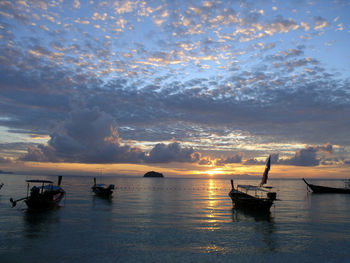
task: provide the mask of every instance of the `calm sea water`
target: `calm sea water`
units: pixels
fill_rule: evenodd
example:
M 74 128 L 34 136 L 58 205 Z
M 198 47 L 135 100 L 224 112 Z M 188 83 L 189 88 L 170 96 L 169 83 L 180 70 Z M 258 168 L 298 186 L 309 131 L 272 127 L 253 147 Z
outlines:
M 24 202 L 11 209 L 9 197 L 19 198 L 26 195 L 26 179 L 58 179 L 53 177 L 10 175 L 1 175 L 0 180 L 6 184 L 0 191 L 0 262 L 156 262 L 350 262 L 350 195 L 331 194 L 321 195 L 308 193 L 305 184 L 300 180 L 270 180 L 269 184 L 277 188 L 279 201 L 273 206 L 269 216 L 260 216 L 232 210 L 232 204 L 228 194 L 230 187 L 230 180 L 218 179 L 141 178 L 102 178 L 103 183 L 116 185 L 113 200 L 107 200 L 94 197 L 90 190 L 93 181 L 91 177 L 64 177 L 62 185 L 68 194 L 58 210 L 41 213 L 28 213 Z M 342 186 L 342 181 L 313 181 L 327 185 Z M 235 181 L 239 183 L 259 183 L 254 181 Z

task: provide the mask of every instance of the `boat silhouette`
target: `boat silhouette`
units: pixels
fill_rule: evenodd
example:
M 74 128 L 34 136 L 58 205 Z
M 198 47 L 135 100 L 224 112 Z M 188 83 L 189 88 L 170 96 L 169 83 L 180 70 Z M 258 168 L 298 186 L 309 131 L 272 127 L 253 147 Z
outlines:
M 303 177 L 302 179 L 306 184 L 312 191 L 314 193 L 343 193 L 350 194 L 350 187 L 338 188 L 326 186 L 322 186 L 308 183 Z
M 62 180 L 62 176 L 59 176 L 57 185 L 54 185 L 52 181 L 46 180 L 26 180 L 27 184 L 27 196 L 13 201 L 13 198 L 9 198 L 13 208 L 16 206 L 17 202 L 24 201 L 30 210 L 45 210 L 54 208 L 59 206 L 60 201 L 65 197 L 65 192 L 60 185 Z M 30 188 L 30 184 L 37 184 Z
M 259 186 L 249 185 L 238 185 L 235 189 L 234 184 L 232 179 L 231 182 L 232 190 L 228 193 L 232 200 L 233 204 L 235 208 L 243 210 L 265 212 L 269 212 L 271 207 L 276 199 L 276 192 L 271 191 L 272 187 L 262 186 L 267 183 L 268 174 L 270 169 L 271 161 L 271 154 L 267 161 L 265 169 L 263 175 L 262 180 Z

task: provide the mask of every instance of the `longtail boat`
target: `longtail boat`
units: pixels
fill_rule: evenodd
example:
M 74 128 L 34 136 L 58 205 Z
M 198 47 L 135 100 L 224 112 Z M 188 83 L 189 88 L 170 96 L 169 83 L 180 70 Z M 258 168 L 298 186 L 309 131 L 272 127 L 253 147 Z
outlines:
M 266 184 L 271 163 L 271 156 L 269 156 L 261 182 L 259 186 L 247 185 L 239 185 L 235 188 L 233 181 L 231 179 L 231 186 L 232 188 L 229 194 L 232 200 L 234 208 L 245 210 L 244 209 L 252 211 L 263 212 L 269 212 L 271 207 L 276 199 L 276 192 L 271 191 L 272 187 L 264 186 L 262 185 Z
M 113 189 L 116 187 L 112 184 L 111 184 L 108 186 L 104 184 L 97 184 L 96 182 L 96 178 L 94 178 L 94 184 L 91 188 L 93 192 L 94 192 L 96 196 L 105 197 L 111 197 L 112 193 L 113 195 Z
M 13 208 L 16 206 L 17 202 L 24 201 L 30 210 L 45 210 L 54 208 L 59 206 L 60 201 L 64 198 L 65 192 L 60 185 L 62 180 L 62 176 L 58 176 L 58 183 L 56 186 L 52 181 L 46 180 L 26 180 L 27 184 L 27 196 L 13 201 L 13 198 L 9 198 Z M 37 184 L 30 188 L 30 184 L 34 184 L 33 183 Z
M 314 193 L 343 193 L 350 194 L 350 187 L 348 186 L 343 188 L 339 188 L 324 186 L 317 185 L 308 183 L 303 177 L 302 179 L 306 184 L 312 191 Z M 346 183 L 345 181 L 346 185 L 348 185 L 347 182 Z

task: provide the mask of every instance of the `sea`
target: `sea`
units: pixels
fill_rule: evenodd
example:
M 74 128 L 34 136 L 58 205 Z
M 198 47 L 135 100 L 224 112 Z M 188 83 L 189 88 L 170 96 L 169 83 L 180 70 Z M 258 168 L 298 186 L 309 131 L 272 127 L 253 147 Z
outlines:
M 111 262 L 299 262 L 350 262 L 350 194 L 314 194 L 308 191 L 304 182 L 300 179 L 269 180 L 268 184 L 276 190 L 278 199 L 273 206 L 270 214 L 264 215 L 233 209 L 231 200 L 227 193 L 231 190 L 230 179 L 201 178 L 178 178 L 108 177 L 97 177 L 98 183 L 114 184 L 115 188 L 112 200 L 94 196 L 91 190 L 94 177 L 80 176 L 63 176 L 62 186 L 67 194 L 60 207 L 52 211 L 40 212 L 28 212 L 24 203 L 19 203 L 12 209 L 9 198 L 17 199 L 26 196 L 27 186 L 25 179 L 40 179 L 57 180 L 57 176 L 46 176 L 3 174 L 0 178 L 4 185 L 0 192 L 0 263 L 33 262 L 82 262 L 86 263 Z M 312 180 L 313 183 L 343 187 L 343 180 Z M 258 184 L 259 180 L 235 180 L 235 184 Z

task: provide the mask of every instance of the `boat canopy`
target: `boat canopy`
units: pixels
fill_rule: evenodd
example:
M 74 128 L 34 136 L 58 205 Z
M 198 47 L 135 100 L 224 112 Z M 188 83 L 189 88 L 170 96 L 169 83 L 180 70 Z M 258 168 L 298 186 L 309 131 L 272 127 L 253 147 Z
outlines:
M 32 190 L 35 189 L 40 189 L 52 191 L 57 191 L 61 189 L 63 189 L 59 186 L 55 186 L 51 184 L 50 185 L 38 186 L 34 186 L 31 188 Z
M 46 183 L 51 184 L 54 182 L 47 180 L 26 180 L 26 182 L 31 183 Z
M 237 185 L 237 187 L 247 190 L 260 191 L 265 192 L 269 192 L 269 191 L 262 188 L 262 187 L 250 185 Z
M 62 189 L 60 186 L 48 185 L 47 185 L 43 187 L 43 189 L 48 190 L 52 190 L 56 191 Z
M 106 184 L 97 184 L 94 186 L 99 187 L 106 187 Z

